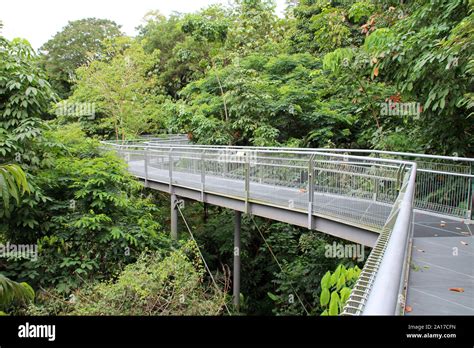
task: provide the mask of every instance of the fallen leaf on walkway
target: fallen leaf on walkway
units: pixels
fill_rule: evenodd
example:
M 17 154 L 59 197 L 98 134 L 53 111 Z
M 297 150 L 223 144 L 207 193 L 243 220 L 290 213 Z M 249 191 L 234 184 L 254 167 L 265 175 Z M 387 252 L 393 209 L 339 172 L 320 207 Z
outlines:
M 463 241 L 459 241 L 462 243 L 460 244 L 467 245 L 468 245 L 468 243 Z
M 405 308 L 405 312 L 412 312 L 412 307 L 408 305 L 406 305 Z
M 460 293 L 464 292 L 464 288 L 451 288 L 448 290 L 455 292 L 460 292 Z

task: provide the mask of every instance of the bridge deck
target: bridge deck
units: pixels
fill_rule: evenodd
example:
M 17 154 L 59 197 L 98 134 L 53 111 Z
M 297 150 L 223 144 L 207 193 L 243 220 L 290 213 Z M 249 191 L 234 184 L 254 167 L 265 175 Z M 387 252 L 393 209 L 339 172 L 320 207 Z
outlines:
M 474 238 L 472 234 L 472 226 L 461 221 L 448 218 L 430 215 L 417 212 L 415 216 L 415 224 L 409 280 L 408 286 L 407 303 L 413 310 L 406 315 L 474 315 Z M 450 288 L 462 288 L 464 292 L 449 291 Z

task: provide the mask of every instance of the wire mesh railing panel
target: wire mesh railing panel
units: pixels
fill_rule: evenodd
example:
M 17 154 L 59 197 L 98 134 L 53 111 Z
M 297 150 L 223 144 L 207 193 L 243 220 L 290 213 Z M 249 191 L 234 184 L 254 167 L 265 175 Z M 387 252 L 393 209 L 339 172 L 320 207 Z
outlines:
M 419 209 L 443 214 L 456 217 L 469 218 L 471 207 L 471 193 L 472 178 L 465 176 L 460 176 L 449 174 L 443 172 L 435 173 L 428 171 L 419 171 L 417 179 L 415 197 L 415 207 Z
M 379 163 L 364 159 L 343 160 L 324 156 L 317 156 L 313 161 L 314 192 L 313 211 L 359 223 L 360 224 L 377 228 L 382 228 L 398 195 L 403 167 L 390 164 Z
M 265 152 L 256 152 L 253 156 L 249 156 L 249 199 L 266 202 L 284 207 L 290 209 L 307 210 L 308 204 L 308 175 L 310 155 L 304 154 L 288 154 Z
M 204 190 L 240 198 L 245 199 L 246 195 L 245 174 L 246 170 L 245 153 L 234 151 L 225 151 L 210 150 L 206 151 L 201 151 L 201 157 L 203 160 L 201 171 Z
M 372 150 L 318 149 L 318 151 L 326 151 L 330 153 L 345 153 L 353 155 L 366 156 L 368 155 L 382 158 L 403 160 L 417 162 L 418 172 L 416 184 L 414 208 L 421 210 L 461 218 L 472 219 L 473 207 L 473 201 L 474 159 L 470 158 L 466 158 L 391 152 Z
M 145 168 L 144 164 L 145 154 L 144 150 L 141 150 L 129 148 L 121 148 L 118 152 L 119 157 L 121 157 L 128 165 L 129 171 L 133 174 L 141 177 L 145 177 Z

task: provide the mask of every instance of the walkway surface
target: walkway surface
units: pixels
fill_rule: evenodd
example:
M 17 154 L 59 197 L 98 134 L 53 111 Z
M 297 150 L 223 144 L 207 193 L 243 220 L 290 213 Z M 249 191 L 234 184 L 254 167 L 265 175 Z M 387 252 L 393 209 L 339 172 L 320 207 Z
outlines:
M 406 303 L 413 310 L 406 315 L 474 315 L 474 238 L 472 233 L 474 226 L 461 221 L 417 212 L 415 216 L 415 225 L 407 299 Z

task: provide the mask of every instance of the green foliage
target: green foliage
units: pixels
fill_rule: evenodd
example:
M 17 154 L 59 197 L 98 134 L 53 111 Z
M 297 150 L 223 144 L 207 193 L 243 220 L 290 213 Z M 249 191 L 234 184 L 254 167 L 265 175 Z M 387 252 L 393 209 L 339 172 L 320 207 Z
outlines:
M 29 309 L 31 314 L 61 314 L 84 315 L 218 315 L 222 313 L 227 299 L 225 291 L 218 289 L 205 280 L 205 270 L 195 245 L 192 241 L 188 241 L 179 248 L 166 255 L 159 253 L 144 254 L 134 263 L 127 266 L 118 276 L 116 280 L 94 284 L 74 292 L 73 301 L 64 302 L 59 306 L 49 306 L 49 302 L 41 303 Z
M 274 50 L 276 45 L 283 37 L 282 31 L 283 27 L 274 11 L 276 5 L 274 0 L 234 0 L 234 6 L 231 11 L 232 25 L 228 33 L 228 39 L 226 43 L 226 48 L 242 56 L 252 53 Z
M 343 264 L 339 264 L 333 273 L 327 271 L 322 278 L 320 287 L 321 291 L 319 296 L 321 308 L 323 309 L 321 316 L 331 315 L 332 316 L 338 315 L 343 309 L 346 302 L 350 295 L 351 290 L 357 279 L 361 271 L 357 265 L 347 269 Z
M 276 274 L 274 282 L 277 286 L 276 291 L 278 295 L 273 312 L 279 315 L 301 315 L 305 314 L 314 315 L 321 314 L 335 296 L 330 293 L 335 290 L 339 299 L 344 298 L 346 290 L 340 291 L 345 287 L 350 287 L 355 279 L 352 271 L 346 274 L 346 269 L 343 264 L 350 265 L 352 269 L 359 270 L 358 266 L 354 264 L 352 260 L 344 260 L 325 257 L 326 246 L 331 243 L 331 237 L 309 233 L 303 233 L 299 238 L 296 251 L 293 257 L 282 262 L 282 271 Z M 334 269 L 338 270 L 332 274 L 326 269 Z M 340 262 L 344 262 L 340 266 L 336 267 Z M 341 301 L 332 300 L 339 304 Z M 320 282 L 322 287 L 317 287 Z M 286 244 L 281 244 L 281 248 Z
M 368 37 L 365 45 L 372 57 L 380 60 L 379 65 L 384 80 L 393 81 L 399 90 L 424 106 L 417 124 L 417 135 L 426 150 L 449 155 L 456 151 L 459 155 L 471 153 L 473 148 L 472 121 L 469 116 L 472 112 L 472 60 L 473 42 L 472 7 L 465 0 L 445 1 L 438 0 L 414 4 L 409 8 L 410 14 L 397 22 L 391 30 L 377 30 Z M 444 126 L 450 123 L 450 127 Z
M 348 17 L 356 23 L 359 24 L 364 21 L 365 21 L 374 13 L 375 9 L 375 7 L 373 3 L 369 0 L 365 0 L 361 1 L 358 1 L 353 4 L 348 11 Z
M 0 315 L 10 307 L 13 305 L 23 305 L 33 301 L 35 297 L 35 293 L 31 286 L 24 282 L 20 283 L 15 282 L 7 278 L 2 274 L 0 272 Z
M 42 129 L 41 118 L 54 96 L 43 72 L 37 66 L 37 58 L 28 42 L 24 40 L 16 39 L 10 42 L 0 37 L 0 155 L 9 162 L 24 163 L 35 166 L 39 166 L 41 159 L 35 155 L 34 143 L 38 143 Z
M 326 146 L 330 143 L 337 143 L 347 141 L 348 129 L 352 121 L 349 103 L 332 101 L 331 81 L 322 73 L 320 61 L 308 54 L 282 55 L 271 57 L 254 54 L 236 61 L 224 68 L 213 70 L 204 78 L 190 84 L 181 92 L 187 103 L 178 102 L 171 108 L 170 113 L 179 117 L 169 117 L 171 129 L 192 134 L 193 140 L 201 143 L 271 145 L 283 144 L 293 138 L 307 138 L 307 142 L 317 146 Z M 317 133 L 307 134 L 318 123 Z
M 41 256 L 36 262 L 11 262 L 6 265 L 8 271 L 17 274 L 20 278 L 31 279 L 32 284 L 46 286 L 56 285 L 59 290 L 66 293 L 82 284 L 85 280 L 105 278 L 109 277 L 137 258 L 141 251 L 147 248 L 154 250 L 168 245 L 169 238 L 161 233 L 161 229 L 155 217 L 158 212 L 155 206 L 147 199 L 140 197 L 141 187 L 127 172 L 124 163 L 112 153 L 100 154 L 98 142 L 86 138 L 75 124 L 47 133 L 48 138 L 53 142 L 60 142 L 66 147 L 54 154 L 54 166 L 38 173 L 38 181 L 49 199 L 38 208 L 35 234 L 23 236 L 13 233 L 14 229 L 10 229 L 5 233 L 8 237 L 20 242 L 33 242 L 38 245 L 38 249 Z
M 164 99 L 154 93 L 155 80 L 150 75 L 155 63 L 158 51 L 147 55 L 140 44 L 127 38 L 119 38 L 111 43 L 108 50 L 115 50 L 114 57 L 108 61 L 95 60 L 87 66 L 79 68 L 77 72 L 77 82 L 73 94 L 65 103 L 94 103 L 96 114 L 91 116 L 81 115 L 65 116 L 61 123 L 80 121 L 85 131 L 90 135 L 98 135 L 108 138 L 112 136 L 117 139 L 135 138 L 142 133 L 155 131 L 162 128 L 163 120 L 159 120 L 157 104 Z
M 18 204 L 20 201 L 20 195 L 26 192 L 29 192 L 29 187 L 27 182 L 25 173 L 23 171 L 18 165 L 7 164 L 5 165 L 0 165 L 0 195 L 3 199 L 3 205 L 6 213 L 8 214 L 9 210 L 10 201 L 10 197 L 13 197 Z
M 42 135 L 45 128 L 42 118 L 50 103 L 55 97 L 42 71 L 37 67 L 37 58 L 30 46 L 25 40 L 16 39 L 11 42 L 0 37 L 0 153 L 2 157 L 2 162 L 20 166 L 26 173 L 30 195 L 22 199 L 17 208 L 6 202 L 5 186 L 9 180 L 4 169 L 2 173 L 3 183 L 2 195 L 5 203 L 0 206 L 0 217 L 10 217 L 6 220 L 2 219 L 0 226 L 0 232 L 3 226 L 8 225 L 14 229 L 21 229 L 26 226 L 32 227 L 36 224 L 34 207 L 46 199 L 39 188 L 33 175 L 39 168 L 46 167 L 51 164 L 51 158 L 47 149 L 54 145 L 47 142 Z M 23 182 L 23 187 L 20 191 L 25 189 L 21 174 L 12 167 L 6 167 L 11 169 L 8 173 L 16 172 L 17 183 Z M 15 196 L 14 191 L 9 191 Z
M 55 90 L 62 98 L 68 97 L 75 79 L 75 70 L 79 67 L 87 64 L 95 60 L 100 60 L 109 58 L 109 53 L 106 48 L 105 43 L 107 39 L 111 39 L 121 35 L 120 28 L 115 22 L 104 19 L 88 18 L 70 22 L 59 32 L 39 49 L 42 54 L 42 65 L 46 71 Z
M 323 68 L 331 71 L 335 73 L 339 73 L 343 68 L 353 64 L 352 59 L 354 58 L 354 54 L 353 49 L 349 48 L 339 48 L 325 55 L 323 61 Z

